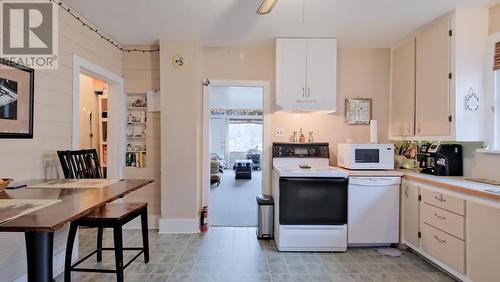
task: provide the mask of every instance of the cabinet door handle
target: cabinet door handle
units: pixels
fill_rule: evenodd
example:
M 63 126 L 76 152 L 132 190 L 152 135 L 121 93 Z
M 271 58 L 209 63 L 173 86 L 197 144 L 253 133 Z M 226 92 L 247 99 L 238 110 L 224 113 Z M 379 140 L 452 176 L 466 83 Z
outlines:
M 435 196 L 434 197 L 435 199 L 441 202 L 446 202 L 447 201 L 443 196 L 441 193 L 439 197 Z
M 408 190 L 409 190 L 408 186 L 406 186 L 404 191 L 405 197 L 409 198 L 407 197 L 409 197 L 409 193 Z
M 417 133 L 420 133 L 421 131 L 420 122 L 418 122 L 417 127 Z
M 407 133 L 410 134 L 411 132 L 411 123 L 409 123 L 407 129 Z
M 446 240 L 441 239 L 438 237 L 436 236 L 438 235 L 434 235 L 434 237 L 438 242 L 442 244 L 446 244 Z
M 308 91 L 307 97 L 310 97 L 310 91 L 311 93 L 309 86 L 308 89 L 307 87 Z
M 447 218 L 445 216 L 441 216 L 436 213 L 434 213 L 434 216 L 439 219 L 441 220 L 445 220 Z

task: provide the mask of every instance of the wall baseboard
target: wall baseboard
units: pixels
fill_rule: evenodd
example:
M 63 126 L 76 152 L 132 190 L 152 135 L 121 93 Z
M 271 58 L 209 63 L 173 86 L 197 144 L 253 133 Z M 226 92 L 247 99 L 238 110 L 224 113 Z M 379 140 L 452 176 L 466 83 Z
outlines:
M 187 219 L 159 219 L 159 233 L 199 233 L 199 218 L 189 218 Z

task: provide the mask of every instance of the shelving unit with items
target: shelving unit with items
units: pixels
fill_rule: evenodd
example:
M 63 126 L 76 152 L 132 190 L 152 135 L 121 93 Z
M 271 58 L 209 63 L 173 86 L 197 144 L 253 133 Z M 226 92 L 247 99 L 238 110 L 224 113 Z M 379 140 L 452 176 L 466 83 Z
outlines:
M 140 168 L 145 167 L 146 161 L 146 145 L 147 123 L 147 98 L 146 93 L 128 93 L 127 107 L 126 146 L 125 167 L 133 167 Z

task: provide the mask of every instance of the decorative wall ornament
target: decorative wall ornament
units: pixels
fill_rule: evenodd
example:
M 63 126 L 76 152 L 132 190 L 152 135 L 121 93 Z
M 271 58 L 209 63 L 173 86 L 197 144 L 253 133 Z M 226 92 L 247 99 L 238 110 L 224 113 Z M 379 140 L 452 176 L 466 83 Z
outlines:
M 345 115 L 346 123 L 355 125 L 360 124 L 369 124 L 372 117 L 372 98 L 345 98 Z
M 183 56 L 181 55 L 174 55 L 172 59 L 172 63 L 175 68 L 179 69 L 185 64 L 185 60 Z
M 480 103 L 480 99 L 478 95 L 477 95 L 472 87 L 471 87 L 469 91 L 469 94 L 465 96 L 465 110 L 468 111 L 477 111 L 479 108 Z

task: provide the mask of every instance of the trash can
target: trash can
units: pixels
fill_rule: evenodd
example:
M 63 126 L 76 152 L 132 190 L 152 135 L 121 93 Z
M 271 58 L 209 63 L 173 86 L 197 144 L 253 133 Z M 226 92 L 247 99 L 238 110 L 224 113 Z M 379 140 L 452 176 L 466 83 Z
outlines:
M 257 237 L 260 239 L 272 239 L 274 236 L 274 201 L 272 195 L 266 195 L 260 194 L 256 197 L 258 208 L 258 216 Z

